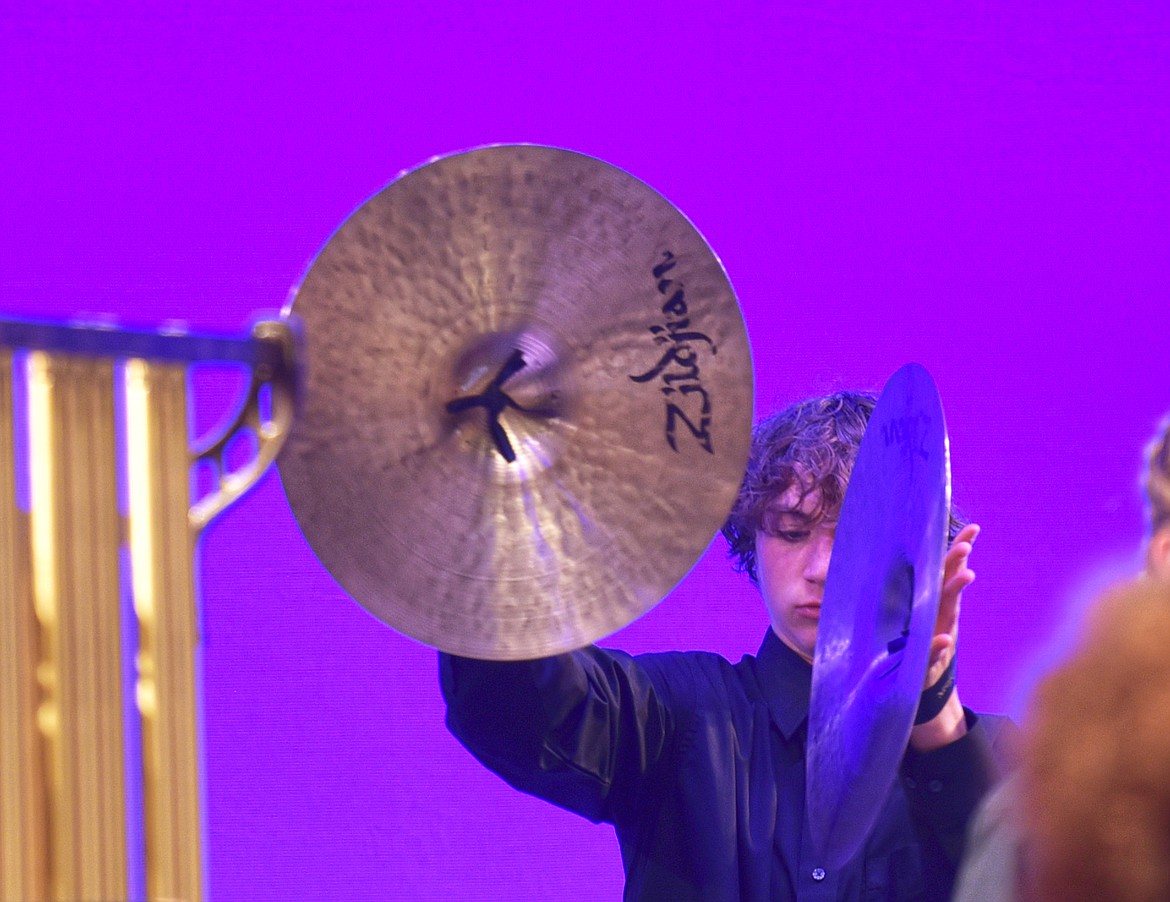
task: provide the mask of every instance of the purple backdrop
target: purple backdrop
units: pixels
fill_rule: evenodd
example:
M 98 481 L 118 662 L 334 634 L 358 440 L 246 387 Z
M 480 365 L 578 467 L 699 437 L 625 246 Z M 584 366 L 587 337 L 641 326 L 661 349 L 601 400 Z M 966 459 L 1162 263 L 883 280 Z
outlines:
M 493 142 L 528 141 L 578 149 L 627 169 L 672 199 L 711 241 L 736 285 L 754 345 L 760 413 L 803 395 L 843 386 L 879 387 L 900 364 L 917 359 L 935 375 L 948 411 L 956 498 L 983 527 L 962 621 L 961 688 L 969 705 L 1019 712 L 1024 688 L 1090 584 L 1137 569 L 1142 516 L 1137 480 L 1141 447 L 1170 403 L 1167 327 L 1170 302 L 1170 17 L 1163 2 L 906 4 L 724 2 L 537 4 L 338 4 L 326 15 L 308 3 L 14 2 L 0 11 L 0 307 L 4 314 L 59 318 L 109 313 L 130 324 L 182 320 L 198 330 L 241 331 L 257 311 L 278 309 L 311 257 L 351 209 L 400 171 L 435 155 Z M 210 873 L 216 899 L 617 899 L 621 866 L 612 832 L 519 795 L 477 765 L 444 731 L 432 651 L 387 629 L 339 592 L 302 541 L 274 473 L 212 528 L 202 543 Z M 609 641 L 631 650 L 703 647 L 735 657 L 756 649 L 766 622 L 753 589 L 729 571 L 719 544 L 657 609 Z M 209 430 L 231 404 L 233 382 L 211 377 L 200 392 L 198 429 Z

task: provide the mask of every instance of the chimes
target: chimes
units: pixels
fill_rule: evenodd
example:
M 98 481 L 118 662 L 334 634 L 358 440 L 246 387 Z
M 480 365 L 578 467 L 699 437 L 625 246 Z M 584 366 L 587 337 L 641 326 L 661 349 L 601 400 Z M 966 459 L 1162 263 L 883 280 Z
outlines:
M 206 898 L 202 820 L 199 625 L 194 566 L 196 542 L 204 525 L 257 481 L 279 450 L 293 421 L 296 385 L 296 340 L 285 320 L 259 321 L 248 338 L 236 339 L 0 320 L 0 763 L 0 901 L 129 899 L 128 835 L 142 836 L 146 897 L 192 901 Z M 252 380 L 236 421 L 203 451 L 192 451 L 188 433 L 188 367 L 202 361 L 230 361 L 250 367 Z M 225 449 L 248 432 L 257 452 L 241 469 L 228 470 Z M 216 487 L 205 497 L 193 498 L 191 470 L 198 463 L 217 471 Z M 141 762 L 142 808 L 128 806 L 126 761 Z M 128 510 L 119 510 L 118 467 L 124 467 Z M 125 706 L 125 674 L 133 674 L 135 705 Z M 127 630 L 123 597 L 132 598 L 135 623 Z M 127 735 L 141 735 L 141 750 L 126 750 Z M 139 721 L 128 730 L 127 708 Z

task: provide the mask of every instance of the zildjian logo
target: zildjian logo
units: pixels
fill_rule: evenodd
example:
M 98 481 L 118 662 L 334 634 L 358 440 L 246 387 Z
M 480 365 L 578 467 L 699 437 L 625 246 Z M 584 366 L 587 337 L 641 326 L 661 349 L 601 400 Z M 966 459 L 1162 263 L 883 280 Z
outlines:
M 659 360 L 646 372 L 628 377 L 636 383 L 645 383 L 660 377 L 660 390 L 666 400 L 665 437 L 671 448 L 678 452 L 675 433 L 679 421 L 685 426 L 706 452 L 713 453 L 712 436 L 710 432 L 712 406 L 710 396 L 701 383 L 698 348 L 705 344 L 713 356 L 718 352 L 715 344 L 706 334 L 692 330 L 683 283 L 665 276 L 677 265 L 677 258 L 669 251 L 663 251 L 663 260 L 652 269 L 658 293 L 667 298 L 660 308 L 666 320 L 649 328 L 656 344 L 666 346 Z

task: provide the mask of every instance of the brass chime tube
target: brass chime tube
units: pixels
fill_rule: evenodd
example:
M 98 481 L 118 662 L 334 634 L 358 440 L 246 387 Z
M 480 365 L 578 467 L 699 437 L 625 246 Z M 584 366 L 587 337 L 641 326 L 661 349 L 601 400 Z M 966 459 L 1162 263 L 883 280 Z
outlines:
M 103 902 L 127 899 L 137 866 L 128 860 L 128 838 L 143 830 L 146 897 L 199 902 L 207 895 L 203 828 L 200 627 L 195 571 L 196 542 L 204 525 L 252 486 L 273 460 L 291 427 L 298 382 L 296 329 L 284 320 L 259 321 L 246 341 L 0 320 L 0 902 Z M 217 357 L 252 365 L 252 384 L 232 426 L 198 454 L 189 447 L 187 365 Z M 135 695 L 141 728 L 142 807 L 127 805 L 126 755 L 124 675 L 131 670 L 123 652 L 123 600 L 129 585 L 137 624 Z M 26 350 L 27 467 L 17 468 L 20 432 L 14 411 L 17 398 L 13 348 Z M 219 470 L 219 486 L 192 508 L 191 471 L 197 461 Z M 257 440 L 257 456 L 238 470 L 227 470 L 226 451 L 236 436 L 249 433 Z M 125 418 L 119 425 L 115 404 L 115 361 L 122 361 Z M 118 463 L 125 450 L 127 522 L 119 515 Z M 271 390 L 271 417 L 261 413 L 262 388 Z M 17 499 L 27 474 L 28 515 Z M 129 576 L 125 578 L 122 555 L 128 543 Z
M 127 465 L 129 474 L 129 532 L 133 595 L 139 630 L 136 697 L 142 724 L 147 894 L 150 899 L 179 899 L 195 902 L 201 898 L 203 880 L 200 711 L 199 706 L 199 631 L 194 570 L 195 531 L 189 526 L 190 466 L 185 366 L 132 360 L 125 364 Z
M 49 898 L 59 900 L 104 900 L 128 897 L 122 704 L 119 558 L 120 524 L 117 504 L 113 364 L 108 360 L 33 352 L 28 358 L 30 517 L 33 601 L 37 624 L 39 705 L 35 717 L 43 749 L 47 812 Z
M 47 828 L 47 803 L 36 723 L 37 689 L 37 627 L 32 600 L 27 517 L 17 504 L 16 488 L 13 354 L 0 347 L 0 902 L 20 902 L 48 897 Z

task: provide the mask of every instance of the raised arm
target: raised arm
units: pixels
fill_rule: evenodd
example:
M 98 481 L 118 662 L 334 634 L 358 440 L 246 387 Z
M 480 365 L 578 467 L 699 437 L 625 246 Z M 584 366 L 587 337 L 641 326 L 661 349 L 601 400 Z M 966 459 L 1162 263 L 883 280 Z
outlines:
M 661 680 L 655 680 L 628 655 L 593 647 L 553 657 L 521 662 L 492 662 L 466 659 L 440 653 L 440 683 L 448 707 L 447 724 L 452 733 L 481 762 L 513 786 L 596 821 L 613 821 L 620 806 L 635 804 L 647 775 L 663 756 L 675 732 L 671 689 Z

